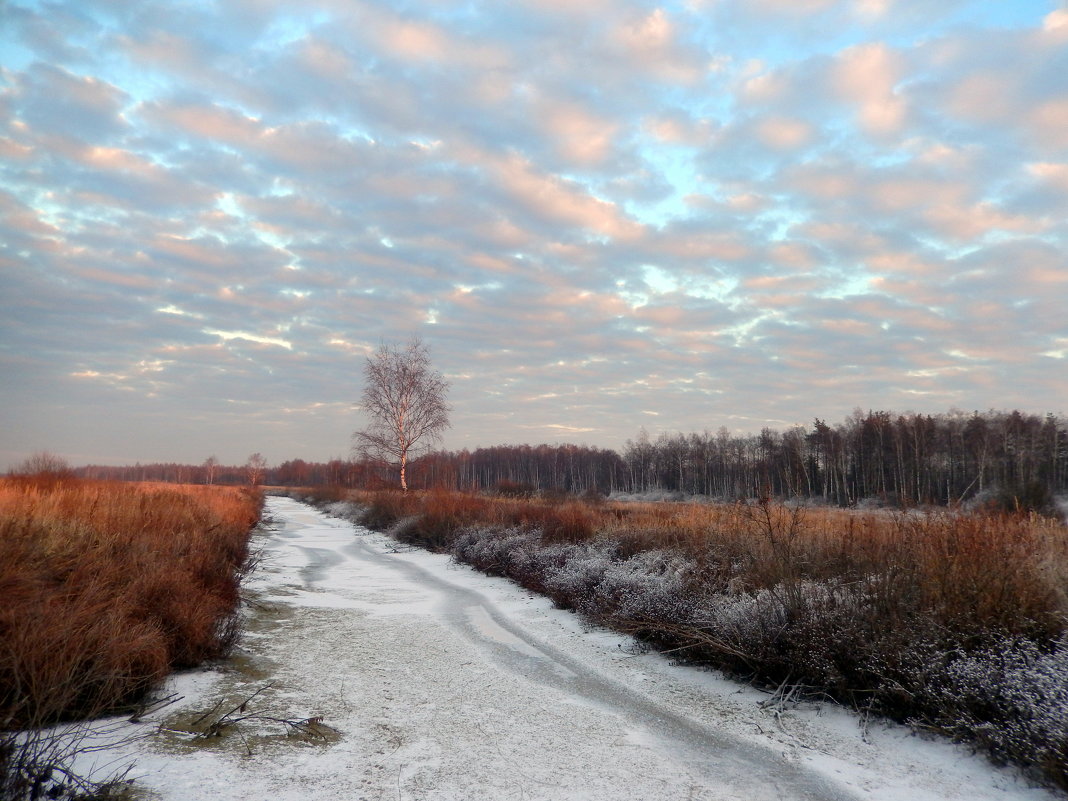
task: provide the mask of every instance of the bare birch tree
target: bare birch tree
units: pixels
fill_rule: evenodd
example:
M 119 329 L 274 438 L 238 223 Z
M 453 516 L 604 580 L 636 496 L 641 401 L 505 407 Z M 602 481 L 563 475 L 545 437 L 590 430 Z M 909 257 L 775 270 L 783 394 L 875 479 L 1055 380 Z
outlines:
M 355 445 L 361 454 L 399 463 L 401 489 L 407 491 L 406 467 L 410 457 L 433 444 L 449 426 L 449 414 L 451 410 L 446 401 L 449 384 L 440 372 L 435 371 L 431 366 L 428 346 L 415 337 L 405 347 L 381 345 L 375 354 L 367 359 L 364 372 L 365 380 L 361 404 L 369 419 L 368 427 L 354 433 Z
M 246 465 L 246 470 L 250 486 L 258 487 L 267 469 L 267 461 L 258 451 L 250 456 Z
M 205 483 L 212 486 L 214 483 L 216 473 L 219 466 L 219 460 L 213 455 L 207 458 L 203 464 L 203 468 L 205 477 Z

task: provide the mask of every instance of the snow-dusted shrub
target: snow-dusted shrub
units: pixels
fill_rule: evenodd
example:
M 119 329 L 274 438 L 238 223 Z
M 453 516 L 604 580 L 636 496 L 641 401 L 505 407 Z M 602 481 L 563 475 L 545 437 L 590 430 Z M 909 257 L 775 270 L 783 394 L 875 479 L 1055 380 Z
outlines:
M 865 643 L 870 640 L 870 614 L 855 587 L 836 580 L 818 581 L 806 579 L 765 588 L 706 593 L 692 609 L 692 626 L 711 641 L 721 646 L 709 654 L 721 666 L 745 671 L 759 680 L 775 683 L 788 676 L 798 683 L 826 690 L 835 690 L 848 686 L 847 676 L 855 671 Z
M 1032 767 L 1050 777 L 1064 789 L 1068 789 L 1068 638 L 1045 650 L 1029 640 L 1007 639 L 1000 644 L 952 660 L 934 679 L 930 693 L 939 710 L 936 723 L 955 737 L 977 743 L 998 760 Z
M 611 548 L 599 543 L 560 544 L 547 548 L 546 558 L 543 563 L 545 591 L 558 605 L 596 616 L 599 612 L 591 601 L 594 588 L 601 582 L 610 565 Z
M 596 609 L 609 610 L 613 617 L 638 623 L 675 622 L 689 620 L 697 600 L 692 592 L 694 567 L 693 561 L 665 551 L 646 551 L 622 560 L 609 560 L 603 572 L 603 576 L 589 597 L 588 603 Z
M 364 511 L 362 507 L 350 501 L 338 501 L 328 503 L 321 507 L 325 513 L 333 517 L 350 521 L 358 524 L 361 522 Z
M 401 519 L 409 517 L 418 512 L 418 500 L 413 496 L 394 491 L 380 491 L 374 493 L 369 504 L 362 512 L 358 523 L 372 529 L 382 531 L 387 530 Z
M 457 535 L 451 550 L 455 558 L 489 572 L 509 576 L 526 586 L 540 589 L 562 606 L 599 618 L 616 618 L 629 621 L 675 621 L 689 617 L 694 604 L 694 594 L 688 590 L 692 586 L 694 563 L 681 556 L 664 551 L 648 551 L 624 558 L 618 556 L 613 543 L 596 542 L 544 544 L 533 531 L 513 528 L 503 531 L 469 529 Z
M 516 557 L 534 550 L 534 546 L 538 538 L 536 533 L 516 527 L 501 530 L 481 527 L 472 527 L 459 532 L 453 541 L 450 551 L 456 560 L 468 563 L 485 572 L 492 574 L 513 577 L 509 567 L 517 561 Z
M 1068 522 L 1068 495 L 1060 495 L 1053 498 L 1053 500 L 1056 511 L 1062 521 Z
M 707 628 L 728 641 L 748 648 L 754 644 L 767 640 L 783 630 L 787 624 L 786 608 L 770 590 L 763 589 L 755 592 L 746 592 L 712 595 L 707 597 L 694 609 L 695 623 Z

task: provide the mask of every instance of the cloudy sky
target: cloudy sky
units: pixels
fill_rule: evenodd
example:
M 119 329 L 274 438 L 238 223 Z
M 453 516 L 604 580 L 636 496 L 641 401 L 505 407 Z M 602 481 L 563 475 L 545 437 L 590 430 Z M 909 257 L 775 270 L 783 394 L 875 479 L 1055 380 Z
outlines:
M 569 441 L 617 448 L 639 431 L 755 430 L 845 418 L 854 407 L 929 412 L 994 408 L 1065 412 L 1068 375 L 1068 7 L 1044 0 L 731 0 L 516 0 L 509 2 L 326 0 L 5 0 L 0 15 L 0 469 L 38 449 L 55 451 L 75 463 L 242 461 L 258 450 L 271 462 L 348 455 L 366 355 L 379 344 L 421 335 L 452 385 L 453 422 L 446 447 Z

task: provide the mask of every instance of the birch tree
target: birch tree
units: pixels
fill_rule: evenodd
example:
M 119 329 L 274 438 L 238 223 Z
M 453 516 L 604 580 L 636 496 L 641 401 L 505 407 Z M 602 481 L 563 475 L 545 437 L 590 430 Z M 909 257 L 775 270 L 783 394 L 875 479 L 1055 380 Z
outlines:
M 246 470 L 250 486 L 258 487 L 267 469 L 267 461 L 258 451 L 250 456 L 246 465 Z
M 360 404 L 370 420 L 368 426 L 354 434 L 355 445 L 361 454 L 399 464 L 401 489 L 407 491 L 406 469 L 409 458 L 431 446 L 449 426 L 449 414 L 451 410 L 446 401 L 449 384 L 431 365 L 428 346 L 415 337 L 405 347 L 381 345 L 375 354 L 367 359 L 364 371 L 365 383 Z
M 219 465 L 218 459 L 213 455 L 207 458 L 203 464 L 203 468 L 205 479 L 205 483 L 209 485 L 213 485 Z

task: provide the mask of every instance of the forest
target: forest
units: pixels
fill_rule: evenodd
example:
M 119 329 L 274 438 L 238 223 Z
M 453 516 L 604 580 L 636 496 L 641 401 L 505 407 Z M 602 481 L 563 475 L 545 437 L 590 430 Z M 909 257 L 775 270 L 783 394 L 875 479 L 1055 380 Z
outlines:
M 931 415 L 858 410 L 837 425 L 817 418 L 810 428 L 798 426 L 782 431 L 765 428 L 758 434 L 736 434 L 721 426 L 716 432 L 663 433 L 653 438 L 642 429 L 621 451 L 573 444 L 509 445 L 427 453 L 410 466 L 410 486 L 520 494 L 551 491 L 571 493 L 666 493 L 727 499 L 761 497 L 799 497 L 841 506 L 875 503 L 891 506 L 954 505 L 976 499 L 1000 500 L 1024 508 L 1051 511 L 1054 497 L 1068 492 L 1068 420 L 1053 413 L 1042 416 L 1015 411 L 959 412 Z M 376 488 L 395 483 L 392 466 L 339 458 L 315 463 L 297 458 L 266 469 L 261 479 L 265 485 Z M 201 465 L 155 464 L 117 467 L 93 465 L 76 469 L 78 474 L 90 478 L 232 484 L 249 483 L 248 466 L 209 465 Z

